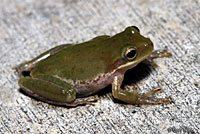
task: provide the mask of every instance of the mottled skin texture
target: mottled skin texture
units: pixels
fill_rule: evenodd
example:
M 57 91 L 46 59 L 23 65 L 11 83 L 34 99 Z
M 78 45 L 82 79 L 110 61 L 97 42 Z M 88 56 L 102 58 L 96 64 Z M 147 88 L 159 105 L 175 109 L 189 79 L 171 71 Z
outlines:
M 97 99 L 96 97 L 80 98 L 76 98 L 90 95 L 98 91 L 111 83 L 113 85 L 112 90 L 114 98 L 118 99 L 125 102 L 133 104 L 158 104 L 165 103 L 166 98 L 161 100 L 150 97 L 146 97 L 145 95 L 139 96 L 136 91 L 132 92 L 120 89 L 121 82 L 122 83 L 125 71 L 136 66 L 139 63 L 149 56 L 152 52 L 153 48 L 153 44 L 150 39 L 142 36 L 137 28 L 133 26 L 127 28 L 122 32 L 111 37 L 109 36 L 100 36 L 86 42 L 74 45 L 64 45 L 58 46 L 42 54 L 34 59 L 19 66 L 17 69 L 20 72 L 26 71 L 30 71 L 30 76 L 21 77 L 19 83 L 20 87 L 24 89 L 27 93 L 49 103 L 71 106 L 74 106 L 89 103 L 89 102 Z M 124 56 L 125 52 L 132 47 L 135 53 L 130 56 L 136 56 L 129 60 Z M 147 102 L 150 101 L 151 103 Z

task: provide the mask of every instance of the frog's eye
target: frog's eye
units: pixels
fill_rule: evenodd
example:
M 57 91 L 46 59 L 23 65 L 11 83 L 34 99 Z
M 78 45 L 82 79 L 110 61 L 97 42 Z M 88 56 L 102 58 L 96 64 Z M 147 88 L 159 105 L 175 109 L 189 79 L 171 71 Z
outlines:
M 126 49 L 123 55 L 124 59 L 128 61 L 131 61 L 136 58 L 137 54 L 137 49 L 133 47 L 130 47 Z
M 140 32 L 139 28 L 135 26 L 131 26 L 138 31 L 139 32 Z

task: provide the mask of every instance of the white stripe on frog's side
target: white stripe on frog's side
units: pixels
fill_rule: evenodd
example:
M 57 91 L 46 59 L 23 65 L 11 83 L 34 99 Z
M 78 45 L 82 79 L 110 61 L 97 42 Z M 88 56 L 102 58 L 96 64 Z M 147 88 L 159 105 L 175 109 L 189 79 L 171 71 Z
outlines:
M 32 63 L 35 64 L 45 59 L 50 56 L 50 53 L 47 54 L 41 57 Z

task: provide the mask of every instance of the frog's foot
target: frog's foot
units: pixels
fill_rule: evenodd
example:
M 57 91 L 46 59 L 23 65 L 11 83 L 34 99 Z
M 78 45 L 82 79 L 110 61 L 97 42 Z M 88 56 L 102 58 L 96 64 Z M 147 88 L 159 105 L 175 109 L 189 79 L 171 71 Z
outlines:
M 161 87 L 157 87 L 148 92 L 144 94 L 143 95 L 147 97 L 152 96 L 157 93 L 159 93 L 157 92 L 161 90 Z
M 144 60 L 143 63 L 150 65 L 154 68 L 158 67 L 158 65 L 152 60 L 158 58 L 168 57 L 168 58 L 172 56 L 172 54 L 168 52 L 167 48 L 163 49 L 165 50 L 157 50 L 152 52 L 147 59 Z
M 140 104 L 153 105 L 157 105 L 161 104 L 165 105 L 170 103 L 173 102 L 172 97 L 162 98 L 157 98 L 153 96 L 154 94 L 160 90 L 160 88 L 156 88 L 150 91 L 145 94 L 141 94 L 141 95 L 135 90 L 130 90 L 132 91 L 126 90 L 124 90 L 120 88 L 120 86 L 122 82 L 122 78 L 117 76 L 115 76 L 114 81 L 112 85 L 112 91 L 113 97 L 126 103 L 133 104 Z
M 153 95 L 159 91 L 160 90 L 161 90 L 160 88 L 156 88 L 144 94 L 138 95 L 137 105 L 138 104 L 143 104 L 154 105 L 158 105 L 160 104 L 165 105 L 169 104 L 173 102 L 173 100 L 171 96 L 164 98 L 157 98 L 153 96 Z
M 71 102 L 70 106 L 75 106 L 88 104 L 91 105 L 95 105 L 95 103 L 93 102 L 95 102 L 99 99 L 98 96 L 99 95 L 93 95 L 95 96 L 91 96 L 82 98 L 76 98 L 76 99 L 72 104 Z
M 168 49 L 166 48 L 163 50 L 157 50 L 153 51 L 147 59 L 147 60 L 151 61 L 156 58 L 159 58 L 168 57 L 168 58 L 172 56 L 172 55 L 169 51 L 168 53 Z

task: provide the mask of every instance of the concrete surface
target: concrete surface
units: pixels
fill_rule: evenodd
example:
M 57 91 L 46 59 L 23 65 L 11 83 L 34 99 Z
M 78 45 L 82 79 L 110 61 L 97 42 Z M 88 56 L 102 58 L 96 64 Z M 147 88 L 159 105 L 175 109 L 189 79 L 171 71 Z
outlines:
M 56 0 L 52 1 L 42 0 L 1 0 L 0 7 L 0 133 L 4 134 L 9 133 L 91 133 L 95 133 L 99 134 L 106 133 L 140 133 L 144 134 L 151 133 L 158 134 L 173 133 L 186 133 L 195 134 L 200 133 L 200 39 L 200 0 L 167 0 L 163 1 L 155 0 L 109 0 L 89 0 L 85 1 L 81 0 Z M 142 34 L 151 38 L 155 45 L 155 49 L 162 49 L 167 46 L 169 50 L 173 54 L 173 58 L 158 59 L 154 61 L 160 66 L 155 69 L 151 68 L 145 71 L 150 71 L 149 75 L 140 80 L 136 80 L 135 86 L 139 87 L 141 92 L 146 92 L 158 86 L 162 86 L 161 97 L 172 95 L 174 99 L 175 103 L 167 106 L 138 106 L 122 104 L 114 101 L 111 94 L 111 89 L 107 88 L 107 92 L 101 94 L 100 99 L 95 106 L 87 105 L 74 108 L 57 107 L 33 99 L 19 92 L 18 77 L 12 69 L 12 67 L 25 61 L 29 60 L 46 50 L 57 45 L 64 43 L 73 43 L 85 41 L 101 34 L 113 35 L 131 25 L 135 25 L 139 27 Z M 135 79 L 140 73 L 136 73 L 127 79 L 132 86 L 134 82 L 130 80 Z M 139 66 L 138 71 L 143 72 Z

